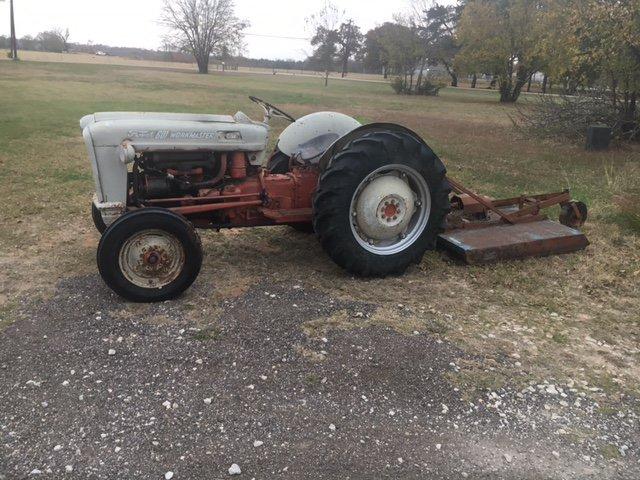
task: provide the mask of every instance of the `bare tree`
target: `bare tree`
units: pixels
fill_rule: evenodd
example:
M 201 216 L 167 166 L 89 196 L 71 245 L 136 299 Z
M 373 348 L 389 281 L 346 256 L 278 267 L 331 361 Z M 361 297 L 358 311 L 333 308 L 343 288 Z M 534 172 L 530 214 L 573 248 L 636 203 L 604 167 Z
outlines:
M 212 54 L 217 55 L 223 52 L 240 52 L 242 45 L 242 31 L 248 27 L 248 22 L 239 19 L 235 14 L 235 6 L 233 0 L 164 0 L 164 4 L 161 21 L 172 30 L 172 36 L 168 41 L 183 50 L 193 54 L 198 65 L 199 72 L 204 74 L 208 73 L 209 61 Z
M 68 46 L 69 30 L 64 31 L 61 29 L 57 28 L 49 31 L 40 32 L 35 39 L 40 50 L 59 53 L 68 51 Z

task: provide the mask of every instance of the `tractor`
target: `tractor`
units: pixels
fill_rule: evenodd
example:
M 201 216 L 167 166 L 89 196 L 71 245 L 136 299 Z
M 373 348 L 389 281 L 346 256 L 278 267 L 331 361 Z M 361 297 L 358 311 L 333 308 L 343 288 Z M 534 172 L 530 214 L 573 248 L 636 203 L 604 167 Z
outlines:
M 568 191 L 496 200 L 474 192 L 448 176 L 444 164 L 420 136 L 408 128 L 392 123 L 361 124 L 355 119 L 337 112 L 316 112 L 297 119 L 262 99 L 249 97 L 265 111 L 263 121 L 254 121 L 242 112 L 231 115 L 133 112 L 103 112 L 84 116 L 79 122 L 92 167 L 96 190 L 92 205 L 93 222 L 101 234 L 97 255 L 98 270 L 106 284 L 119 295 L 134 302 L 155 302 L 176 298 L 194 282 L 201 268 L 203 253 L 197 230 L 282 225 L 315 233 L 328 257 L 349 273 L 366 278 L 402 274 L 411 264 L 420 262 L 425 252 L 440 246 L 469 263 L 485 263 L 500 260 L 571 252 L 584 248 L 589 243 L 577 228 L 587 219 L 586 205 L 572 200 Z M 269 121 L 276 116 L 291 123 L 279 136 L 274 151 L 269 153 Z M 559 204 L 561 224 L 547 219 L 540 210 Z

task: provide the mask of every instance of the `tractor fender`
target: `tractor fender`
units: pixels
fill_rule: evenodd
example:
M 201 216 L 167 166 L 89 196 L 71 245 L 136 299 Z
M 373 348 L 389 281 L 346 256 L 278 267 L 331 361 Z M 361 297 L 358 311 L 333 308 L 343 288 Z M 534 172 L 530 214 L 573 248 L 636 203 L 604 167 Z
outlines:
M 333 143 L 349 132 L 361 126 L 360 122 L 350 116 L 337 112 L 322 111 L 313 113 L 300 118 L 290 125 L 280 134 L 277 145 L 278 149 L 288 156 L 300 155 L 303 160 L 316 160 Z
M 364 125 L 353 130 L 343 136 L 334 142 L 324 153 L 319 160 L 319 165 L 322 172 L 330 165 L 334 155 L 345 147 L 349 142 L 362 137 L 367 134 L 375 132 L 386 131 L 408 135 L 424 145 L 428 148 L 430 148 L 422 138 L 415 132 L 408 128 L 398 124 L 381 122 L 379 123 L 372 123 Z

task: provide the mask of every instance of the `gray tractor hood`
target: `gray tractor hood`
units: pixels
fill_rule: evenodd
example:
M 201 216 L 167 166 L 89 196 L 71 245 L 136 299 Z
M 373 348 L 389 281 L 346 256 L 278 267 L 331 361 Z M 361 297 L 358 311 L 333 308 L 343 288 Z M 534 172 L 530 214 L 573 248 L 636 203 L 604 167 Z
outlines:
M 248 160 L 254 165 L 260 165 L 266 160 L 266 149 L 268 142 L 268 127 L 265 123 L 251 121 L 245 114 L 239 112 L 234 116 L 222 115 L 173 113 L 135 112 L 101 112 L 84 116 L 80 121 L 83 136 L 92 165 L 96 189 L 96 204 L 106 208 L 105 205 L 115 210 L 125 209 L 127 194 L 127 167 L 120 153 L 125 149 L 133 149 L 134 153 L 161 151 L 210 151 L 214 152 L 235 151 L 247 152 Z
M 235 119 L 229 115 L 193 114 L 184 113 L 142 112 L 99 112 L 93 114 L 84 116 L 80 121 L 81 129 L 91 123 L 114 120 L 151 119 L 155 119 L 181 121 L 210 122 L 227 123 L 235 123 Z
M 251 121 L 243 114 L 238 114 L 234 117 L 227 115 L 139 112 L 101 112 L 85 116 L 79 121 L 83 132 L 88 128 L 94 148 L 105 147 L 116 147 L 126 140 L 138 151 L 169 150 L 200 150 L 209 149 L 217 151 L 234 150 L 253 152 L 263 151 L 266 147 L 268 139 L 268 128 L 265 124 Z

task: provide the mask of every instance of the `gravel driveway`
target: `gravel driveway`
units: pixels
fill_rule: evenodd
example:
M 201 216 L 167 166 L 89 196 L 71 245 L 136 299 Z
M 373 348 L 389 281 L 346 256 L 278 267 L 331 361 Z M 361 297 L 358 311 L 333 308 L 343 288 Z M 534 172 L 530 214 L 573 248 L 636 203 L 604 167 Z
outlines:
M 640 478 L 640 467 L 635 451 L 639 437 L 635 404 L 628 404 L 605 420 L 592 417 L 595 401 L 566 385 L 541 384 L 522 389 L 503 389 L 470 396 L 450 382 L 467 356 L 453 345 L 427 333 L 404 335 L 383 326 L 357 326 L 359 320 L 368 318 L 378 306 L 329 298 L 326 294 L 303 286 L 263 283 L 234 298 L 195 311 L 182 300 L 154 305 L 130 305 L 115 297 L 94 274 L 62 281 L 52 299 L 42 302 L 25 300 L 19 308 L 20 319 L 0 334 L 0 478 L 144 478 L 205 479 L 230 478 L 229 469 L 242 471 L 237 478 L 521 478 Z M 327 328 L 311 336 L 304 323 L 347 311 L 354 320 L 354 328 Z M 563 434 L 587 426 L 603 434 L 586 440 Z M 207 297 L 206 286 L 197 284 L 192 295 Z

